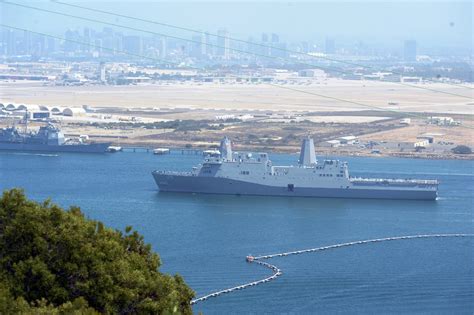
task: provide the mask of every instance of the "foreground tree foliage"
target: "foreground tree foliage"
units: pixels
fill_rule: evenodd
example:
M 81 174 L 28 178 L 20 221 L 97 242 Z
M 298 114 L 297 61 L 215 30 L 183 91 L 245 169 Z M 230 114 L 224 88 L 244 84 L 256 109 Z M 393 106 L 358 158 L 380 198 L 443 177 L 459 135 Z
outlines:
M 95 314 L 99 313 L 114 314 L 170 314 L 174 313 L 191 314 L 192 310 L 189 303 L 194 294 L 179 275 L 169 276 L 158 271 L 161 263 L 158 255 L 152 252 L 150 245 L 145 243 L 143 237 L 127 226 L 125 233 L 106 227 L 100 222 L 87 219 L 76 206 L 66 211 L 48 201 L 41 203 L 28 200 L 20 189 L 5 191 L 0 201 L 0 314 Z

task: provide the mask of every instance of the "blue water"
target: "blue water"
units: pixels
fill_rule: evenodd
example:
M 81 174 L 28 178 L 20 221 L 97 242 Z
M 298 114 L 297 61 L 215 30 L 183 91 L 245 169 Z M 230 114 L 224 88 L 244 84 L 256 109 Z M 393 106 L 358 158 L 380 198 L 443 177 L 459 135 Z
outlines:
M 0 188 L 23 187 L 31 198 L 42 200 L 49 197 L 63 206 L 79 205 L 88 216 L 120 229 L 130 224 L 137 229 L 161 256 L 163 263 L 162 271 L 181 274 L 198 295 L 259 279 L 271 273 L 266 268 L 244 262 L 246 254 L 260 255 L 381 237 L 436 233 L 473 233 L 474 161 L 454 161 L 366 158 L 347 158 L 352 174 L 383 177 L 403 177 L 436 178 L 440 180 L 440 201 L 416 201 L 358 200 L 196 195 L 158 193 L 150 172 L 155 169 L 187 170 L 200 161 L 200 156 L 180 155 L 154 156 L 148 153 L 124 153 L 101 155 L 62 154 L 54 155 L 14 154 L 0 152 Z M 323 252 L 271 259 L 267 261 L 281 268 L 284 274 L 273 282 L 208 300 L 195 306 L 193 310 L 208 313 L 282 313 L 348 312 L 370 313 L 427 312 L 472 314 L 474 310 L 474 288 L 473 239 L 446 238 L 409 240 L 343 248 Z M 293 163 L 297 157 L 293 155 L 272 155 L 275 163 Z

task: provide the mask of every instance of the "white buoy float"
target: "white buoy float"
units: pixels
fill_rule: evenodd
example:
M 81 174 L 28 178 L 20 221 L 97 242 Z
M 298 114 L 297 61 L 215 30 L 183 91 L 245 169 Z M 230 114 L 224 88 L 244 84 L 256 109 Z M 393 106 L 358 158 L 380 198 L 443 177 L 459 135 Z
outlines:
M 459 233 L 455 234 L 428 234 L 414 235 L 391 237 L 375 239 L 363 240 L 346 243 L 337 244 L 328 246 L 307 249 L 261 256 L 252 256 L 250 255 L 245 258 L 248 263 L 257 263 L 271 270 L 272 274 L 271 276 L 255 281 L 208 294 L 202 297 L 191 300 L 190 304 L 193 305 L 199 302 L 204 301 L 212 297 L 217 297 L 224 294 L 269 282 L 282 275 L 282 271 L 274 265 L 262 261 L 260 261 L 277 257 L 282 257 L 325 250 L 351 246 L 389 241 L 404 240 L 422 238 L 436 238 L 459 237 L 473 237 L 474 234 L 465 234 Z

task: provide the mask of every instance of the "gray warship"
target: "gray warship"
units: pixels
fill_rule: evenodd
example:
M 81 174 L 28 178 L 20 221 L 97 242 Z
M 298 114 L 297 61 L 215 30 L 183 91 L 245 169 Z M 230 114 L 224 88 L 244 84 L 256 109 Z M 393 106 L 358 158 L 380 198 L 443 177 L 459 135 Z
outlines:
M 0 128 L 0 150 L 28 151 L 51 152 L 68 152 L 91 153 L 105 153 L 110 145 L 110 143 L 86 143 L 81 140 L 83 139 L 66 139 L 61 131 L 49 122 L 48 125 L 40 127 L 39 132 L 30 132 L 26 131 L 22 134 L 17 127 Z
M 226 137 L 221 142 L 219 153 L 205 157 L 203 162 L 188 172 L 178 172 L 166 170 L 154 170 L 152 174 L 160 191 L 169 192 L 220 194 L 276 196 L 343 198 L 400 199 L 423 200 L 433 200 L 437 199 L 438 185 L 438 180 L 368 178 L 350 177 L 347 162 L 336 160 L 317 160 L 312 138 L 308 137 L 303 140 L 298 164 L 294 166 L 274 166 L 266 153 L 248 153 L 232 152 L 231 141 Z

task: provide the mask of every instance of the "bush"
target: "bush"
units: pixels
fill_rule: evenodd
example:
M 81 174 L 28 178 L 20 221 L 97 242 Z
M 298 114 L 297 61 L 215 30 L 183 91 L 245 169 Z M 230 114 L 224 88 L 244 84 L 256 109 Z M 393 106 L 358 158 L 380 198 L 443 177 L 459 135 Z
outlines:
M 127 227 L 125 233 L 106 227 L 100 222 L 85 218 L 78 207 L 72 207 L 66 211 L 48 201 L 41 203 L 29 201 L 21 190 L 15 189 L 4 192 L 0 202 L 0 314 L 21 314 L 25 313 L 44 314 L 89 314 L 102 313 L 139 314 L 178 313 L 191 314 L 190 300 L 195 295 L 179 275 L 171 276 L 160 273 L 158 269 L 161 264 L 159 256 L 151 250 L 151 245 L 144 243 L 144 238 L 130 227 Z
M 452 149 L 452 152 L 456 154 L 471 154 L 472 152 L 471 148 L 467 146 L 463 145 L 458 145 Z

